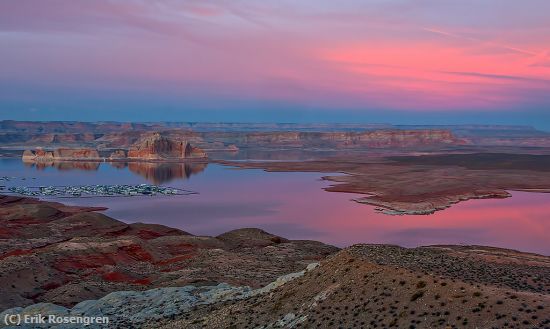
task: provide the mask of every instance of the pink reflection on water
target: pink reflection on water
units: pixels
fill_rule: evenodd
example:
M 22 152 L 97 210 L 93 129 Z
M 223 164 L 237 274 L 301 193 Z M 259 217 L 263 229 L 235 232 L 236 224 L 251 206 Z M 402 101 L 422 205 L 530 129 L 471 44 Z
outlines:
M 256 171 L 215 170 L 188 181 L 185 186 L 190 189 L 200 191 L 200 195 L 183 198 L 165 198 L 142 202 L 131 200 L 117 200 L 105 206 L 111 207 L 107 214 L 129 221 L 153 222 L 179 228 L 194 234 L 215 235 L 234 229 L 246 227 L 256 227 L 288 238 L 317 240 L 343 247 L 358 243 L 387 243 L 410 247 L 414 246 L 436 244 L 472 244 L 495 246 L 550 255 L 550 240 L 546 237 L 550 231 L 550 195 L 512 191 L 513 198 L 503 199 L 471 200 L 454 205 L 450 208 L 432 215 L 412 216 L 390 216 L 376 212 L 373 207 L 349 201 L 357 195 L 341 193 L 330 193 L 322 190 L 328 183 L 319 180 L 320 174 L 304 173 L 265 173 Z
M 389 216 L 374 211 L 373 207 L 349 201 L 352 195 L 338 193 L 316 192 L 295 189 L 285 195 L 286 201 L 280 209 L 278 220 L 289 224 L 298 223 L 300 227 L 312 228 L 310 238 L 341 246 L 345 246 L 357 243 L 390 243 L 405 246 L 414 246 L 436 244 L 471 244 L 486 245 L 550 254 L 550 241 L 547 236 L 550 231 L 550 195 L 521 192 L 512 192 L 512 197 L 507 199 L 468 200 L 432 215 L 410 216 Z M 291 229 L 280 234 L 300 238 Z
M 372 207 L 357 204 L 349 205 L 340 205 L 331 212 L 320 212 L 317 227 L 332 233 L 326 240 L 338 245 L 345 245 L 362 242 L 377 243 L 390 243 L 405 246 L 414 246 L 436 244 L 472 244 L 496 246 L 546 254 L 550 254 L 550 242 L 547 237 L 550 227 L 548 216 L 550 212 L 549 195 L 514 192 L 513 197 L 505 200 L 490 199 L 486 200 L 470 200 L 431 215 L 419 216 L 389 216 L 374 212 Z M 337 222 L 330 218 L 338 218 Z

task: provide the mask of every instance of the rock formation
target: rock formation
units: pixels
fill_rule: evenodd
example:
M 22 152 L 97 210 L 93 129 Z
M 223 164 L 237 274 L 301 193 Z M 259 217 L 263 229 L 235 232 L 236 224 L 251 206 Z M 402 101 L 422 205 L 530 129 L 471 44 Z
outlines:
M 109 155 L 109 159 L 113 159 L 114 160 L 119 159 L 123 159 L 127 158 L 127 152 L 124 150 L 116 150 L 110 153 L 112 154 Z
M 146 124 L 142 123 L 90 122 L 31 122 L 0 120 L 0 143 L 13 146 L 27 145 L 49 147 L 53 145 L 79 147 L 94 147 L 99 149 L 128 148 L 145 135 L 150 135 L 156 131 L 162 131 L 162 135 L 173 140 L 184 140 L 207 151 L 214 150 L 233 150 L 232 144 L 241 149 L 260 148 L 273 148 L 348 149 L 415 148 L 430 149 L 453 146 L 458 147 L 466 145 L 493 151 L 495 146 L 501 149 L 516 147 L 527 149 L 527 147 L 550 148 L 550 133 L 525 126 L 459 125 L 397 125 L 341 124 L 250 124 L 204 123 L 199 124 L 179 122 Z M 536 151 L 529 148 L 530 153 Z
M 357 132 L 309 132 L 287 131 L 249 132 L 208 132 L 198 134 L 205 140 L 222 142 L 229 145 L 233 144 L 240 148 L 264 147 L 269 148 L 283 147 L 290 148 L 333 148 L 340 149 L 383 148 L 418 148 L 465 145 L 465 141 L 456 137 L 448 130 L 407 130 L 388 129 Z
M 84 148 L 58 148 L 53 151 L 53 155 L 54 159 L 66 160 L 77 159 L 101 159 L 100 155 L 96 149 Z
M 27 150 L 24 151 L 22 157 L 23 162 L 50 162 L 54 160 L 53 157 L 53 152 L 49 151 L 46 151 L 42 149 L 36 149 L 35 151 Z
M 22 159 L 25 162 L 47 162 L 60 161 L 83 160 L 101 160 L 99 153 L 96 149 L 84 148 L 58 148 L 52 151 L 46 151 L 39 148 L 34 151 L 26 150 L 23 152 Z
M 152 318 L 166 318 L 178 316 L 191 311 L 194 307 L 246 299 L 255 296 L 268 293 L 316 268 L 319 263 L 311 263 L 302 271 L 284 275 L 262 288 L 254 289 L 247 286 L 232 286 L 225 283 L 207 286 L 199 286 L 167 287 L 141 291 L 119 291 L 111 293 L 98 300 L 86 300 L 69 309 L 62 306 L 49 303 L 41 303 L 28 306 L 24 308 L 18 307 L 6 310 L 0 313 L 1 319 L 9 314 L 32 315 L 37 313 L 63 316 L 68 314 L 75 315 L 84 315 L 90 317 L 98 317 L 109 315 L 109 323 L 112 327 L 125 326 L 131 317 L 133 325 L 139 326 L 151 321 Z M 91 329 L 97 327 L 92 325 Z
M 202 150 L 200 148 L 194 147 L 187 141 L 183 140 L 173 140 L 163 136 L 159 133 L 152 133 L 143 137 L 130 148 L 128 152 L 128 159 L 156 160 L 187 159 L 206 158 L 206 153 Z

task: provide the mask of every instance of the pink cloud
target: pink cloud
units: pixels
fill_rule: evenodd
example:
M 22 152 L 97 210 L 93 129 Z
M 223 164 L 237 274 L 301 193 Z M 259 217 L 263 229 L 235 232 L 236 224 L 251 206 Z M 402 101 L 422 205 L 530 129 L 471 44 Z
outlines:
M 377 6 L 347 1 L 338 4 L 318 4 L 314 6 L 287 1 L 276 4 L 263 2 L 214 0 L 181 2 L 168 0 L 158 2 L 136 1 L 42 1 L 20 0 L 0 3 L 0 40 L 3 50 L 0 59 L 5 66 L 4 74 L 11 79 L 82 87 L 97 86 L 133 89 L 157 94 L 201 90 L 206 94 L 228 95 L 232 97 L 274 100 L 319 106 L 427 110 L 477 108 L 500 109 L 513 106 L 520 107 L 535 98 L 549 90 L 550 71 L 548 51 L 550 24 L 533 13 L 524 26 L 518 27 L 522 19 L 514 16 L 514 3 L 502 4 L 502 19 L 486 25 L 490 12 L 483 5 L 468 23 L 442 9 L 434 14 L 432 7 L 406 1 L 381 3 Z M 446 23 L 439 17 L 442 13 L 449 16 Z M 434 1 L 434 7 L 446 6 Z

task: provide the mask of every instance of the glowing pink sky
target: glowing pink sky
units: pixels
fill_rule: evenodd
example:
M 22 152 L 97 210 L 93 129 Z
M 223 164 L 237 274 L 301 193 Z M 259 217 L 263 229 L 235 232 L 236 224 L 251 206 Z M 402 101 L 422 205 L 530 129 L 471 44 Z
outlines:
M 133 113 L 137 118 L 152 119 L 145 114 L 151 109 L 165 113 L 189 111 L 203 121 L 217 118 L 216 113 L 237 113 L 234 121 L 245 120 L 247 113 L 282 111 L 284 119 L 310 112 L 326 114 L 376 113 L 378 121 L 392 121 L 379 113 L 418 113 L 425 117 L 458 113 L 473 120 L 481 110 L 489 118 L 507 117 L 509 122 L 525 116 L 528 123 L 549 119 L 550 93 L 550 2 L 546 0 L 466 0 L 274 1 L 214 0 L 153 1 L 6 0 L 0 2 L 0 114 L 7 117 L 32 119 L 65 116 L 72 118 L 100 119 L 108 113 L 121 113 L 117 118 Z

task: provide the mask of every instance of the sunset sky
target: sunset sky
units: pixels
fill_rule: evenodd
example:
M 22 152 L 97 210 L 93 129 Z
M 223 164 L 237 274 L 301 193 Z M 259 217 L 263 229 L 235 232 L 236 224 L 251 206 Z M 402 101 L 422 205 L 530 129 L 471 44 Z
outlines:
M 550 0 L 341 0 L 337 1 L 197 0 L 132 1 L 82 0 L 0 0 L 0 119 L 39 120 L 203 121 L 354 122 L 425 123 L 481 123 L 530 124 L 550 131 Z

